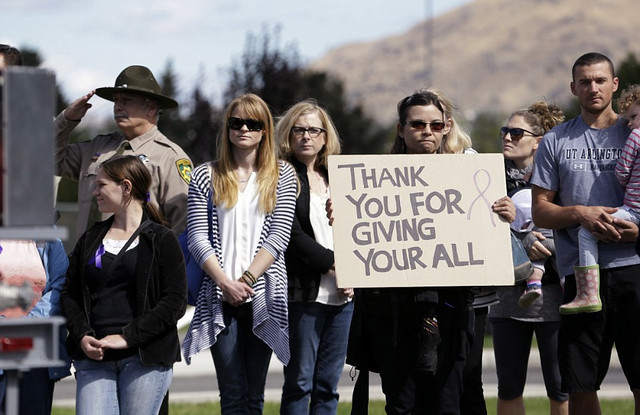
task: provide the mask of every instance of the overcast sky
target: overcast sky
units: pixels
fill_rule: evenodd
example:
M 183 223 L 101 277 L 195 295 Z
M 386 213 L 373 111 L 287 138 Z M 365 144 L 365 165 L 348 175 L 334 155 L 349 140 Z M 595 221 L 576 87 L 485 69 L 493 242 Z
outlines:
M 197 80 L 204 79 L 204 92 L 213 99 L 219 96 L 224 84 L 226 71 L 242 53 L 248 32 L 259 36 L 265 26 L 281 28 L 280 45 L 295 44 L 304 62 L 311 62 L 335 47 L 355 42 L 368 41 L 405 32 L 431 14 L 438 15 L 473 0 L 317 0 L 313 2 L 286 0 L 152 0 L 148 1 L 132 0 L 0 0 L 0 43 L 36 49 L 44 60 L 43 67 L 53 70 L 66 98 L 72 100 L 98 86 L 112 86 L 119 72 L 127 66 L 137 63 L 149 67 L 158 78 L 170 59 L 178 78 L 179 94 L 189 94 Z M 111 104 L 96 97 L 92 99 L 94 116 L 110 114 Z

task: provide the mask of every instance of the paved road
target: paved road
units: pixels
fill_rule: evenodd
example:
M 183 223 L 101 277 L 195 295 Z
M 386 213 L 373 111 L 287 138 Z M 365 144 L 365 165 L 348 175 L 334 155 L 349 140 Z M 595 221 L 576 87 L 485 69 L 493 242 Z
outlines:
M 182 401 L 191 402 L 215 401 L 219 399 L 212 361 L 208 352 L 202 352 L 194 358 L 190 367 L 182 362 L 174 367 L 174 377 L 171 387 L 171 402 L 178 402 Z M 608 374 L 600 393 L 601 398 L 616 398 L 631 399 L 632 395 L 628 388 L 623 374 L 619 366 L 619 362 L 614 358 Z M 525 389 L 525 397 L 546 396 L 542 375 L 537 355 L 534 351 L 530 359 L 530 366 L 527 385 Z M 273 357 L 267 381 L 265 394 L 268 401 L 279 401 L 283 377 L 281 364 Z M 494 398 L 497 394 L 497 382 L 492 350 L 485 349 L 485 356 L 483 364 L 483 376 L 485 396 Z M 55 406 L 74 406 L 75 381 L 70 377 L 58 383 L 55 390 L 54 401 Z M 350 401 L 354 383 L 349 376 L 349 367 L 345 367 L 339 388 L 342 401 Z M 370 400 L 384 400 L 380 387 L 379 377 L 373 373 L 370 379 Z

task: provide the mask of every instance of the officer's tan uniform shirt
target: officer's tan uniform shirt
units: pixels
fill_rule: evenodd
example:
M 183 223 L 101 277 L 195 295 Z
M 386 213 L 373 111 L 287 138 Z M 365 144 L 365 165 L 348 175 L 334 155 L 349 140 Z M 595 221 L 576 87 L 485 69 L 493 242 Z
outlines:
M 68 140 L 71 132 L 79 122 L 67 121 L 62 112 L 55 119 L 57 137 L 56 148 L 56 169 L 58 175 L 78 181 L 78 211 L 77 236 L 82 235 L 87 228 L 92 204 L 97 169 L 101 163 L 114 156 L 123 143 L 128 141 L 130 148 L 125 149 L 121 154 L 128 155 L 136 155 L 148 166 L 152 179 L 150 190 L 151 201 L 156 204 L 175 234 L 179 234 L 186 228 L 188 183 L 193 165 L 185 152 L 161 133 L 155 126 L 148 132 L 129 141 L 118 131 L 98 136 L 91 141 L 69 144 Z

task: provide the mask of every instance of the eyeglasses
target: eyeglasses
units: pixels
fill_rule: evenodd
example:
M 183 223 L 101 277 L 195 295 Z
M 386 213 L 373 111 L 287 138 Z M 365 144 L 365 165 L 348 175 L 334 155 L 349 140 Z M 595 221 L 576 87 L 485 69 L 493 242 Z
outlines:
M 412 128 L 418 130 L 424 130 L 428 124 L 431 130 L 431 131 L 438 132 L 444 129 L 445 125 L 445 122 L 441 121 L 427 122 L 416 120 L 412 121 L 406 123 Z
M 291 132 L 296 136 L 304 136 L 305 133 L 308 133 L 309 137 L 313 138 L 317 138 L 320 134 L 326 132 L 326 130 L 322 128 L 316 127 L 314 127 L 306 128 L 302 127 L 295 126 L 291 128 Z
M 241 130 L 243 126 L 247 125 L 246 126 L 249 131 L 259 131 L 264 128 L 264 124 L 261 120 L 247 119 L 243 119 L 236 117 L 230 117 L 228 121 L 228 125 L 230 129 L 235 130 Z
M 520 141 L 523 137 L 526 132 L 532 136 L 539 136 L 539 135 L 525 129 L 519 128 L 515 128 L 501 127 L 500 132 L 500 137 L 503 141 L 508 133 L 512 141 Z

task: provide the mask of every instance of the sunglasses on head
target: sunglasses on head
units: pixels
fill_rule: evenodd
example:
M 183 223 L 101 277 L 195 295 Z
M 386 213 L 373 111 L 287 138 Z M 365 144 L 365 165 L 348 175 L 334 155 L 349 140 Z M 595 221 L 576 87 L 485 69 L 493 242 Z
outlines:
M 259 131 L 264 128 L 264 124 L 261 120 L 248 119 L 244 119 L 236 117 L 230 117 L 228 121 L 228 125 L 230 129 L 235 130 L 241 130 L 243 126 L 247 125 L 246 126 L 249 131 Z
M 0 50 L 1 52 L 10 51 L 17 51 L 17 49 L 9 45 L 5 44 L 0 44 Z
M 428 124 L 431 130 L 431 131 L 438 132 L 444 129 L 445 125 L 445 122 L 441 121 L 427 122 L 416 120 L 414 121 L 410 121 L 406 123 L 412 128 L 418 130 L 424 130 Z
M 525 129 L 519 128 L 514 128 L 502 127 L 500 130 L 500 137 L 503 141 L 508 133 L 512 141 L 517 141 L 523 138 L 526 132 L 532 136 L 539 136 L 532 132 Z

